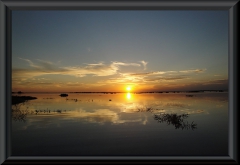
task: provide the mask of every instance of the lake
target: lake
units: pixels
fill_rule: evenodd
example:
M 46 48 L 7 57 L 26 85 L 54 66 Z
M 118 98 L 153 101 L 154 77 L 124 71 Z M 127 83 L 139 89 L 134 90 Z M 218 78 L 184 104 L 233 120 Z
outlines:
M 20 95 L 37 97 L 37 100 L 32 100 L 12 106 L 12 129 L 11 140 L 12 156 L 228 156 L 228 92 L 204 92 L 202 93 L 191 93 L 188 98 L 189 93 L 118 93 L 114 94 L 94 93 L 68 93 L 69 97 L 60 97 L 58 93 L 24 93 Z

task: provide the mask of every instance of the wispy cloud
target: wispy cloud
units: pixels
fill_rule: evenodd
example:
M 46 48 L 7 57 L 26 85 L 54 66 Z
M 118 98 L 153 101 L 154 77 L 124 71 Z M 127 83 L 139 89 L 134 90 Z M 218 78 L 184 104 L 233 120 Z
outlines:
M 143 65 L 144 66 L 144 70 L 148 69 L 147 68 L 147 66 L 148 62 L 144 61 L 140 61 Z
M 45 61 L 43 60 L 37 59 L 40 66 L 38 66 L 43 68 L 41 69 L 51 70 L 55 70 L 56 68 L 57 70 L 56 65 L 49 61 Z
M 53 62 L 41 60 L 39 59 L 37 59 L 37 63 L 35 63 L 28 59 L 18 58 L 20 59 L 28 62 L 30 67 L 39 71 L 42 71 L 46 73 L 47 71 L 47 73 L 56 71 L 56 72 L 60 71 L 64 71 L 55 64 Z
M 28 62 L 31 67 L 39 69 L 39 66 L 35 65 L 31 60 L 22 58 L 18 58 L 20 59 Z
M 61 67 L 56 64 L 53 63 L 53 62 L 37 59 L 37 62 L 32 62 L 32 61 L 28 59 L 18 58 L 25 61 L 26 61 L 32 69 L 19 69 L 15 68 L 11 71 L 13 71 L 13 77 L 31 77 L 49 74 L 54 74 L 69 75 L 77 77 L 83 77 L 88 75 L 99 76 L 108 76 L 117 74 L 120 69 L 121 66 L 132 66 L 139 67 L 142 65 L 138 63 L 127 63 L 114 61 L 109 64 L 105 64 L 102 62 L 89 64 L 85 64 L 85 66 L 73 66 Z
M 172 86 L 181 85 L 177 82 L 183 83 L 185 81 L 180 81 L 183 80 L 190 79 L 193 73 L 203 73 L 207 70 L 205 69 L 175 70 L 161 70 L 157 71 L 145 72 L 130 72 L 126 73 L 122 67 L 135 67 L 139 68 L 135 70 L 139 71 L 140 66 L 144 66 L 144 70 L 146 70 L 146 65 L 149 63 L 145 61 L 138 61 L 138 63 L 130 63 L 115 61 L 108 63 L 101 62 L 93 63 L 88 63 L 82 64 L 78 66 L 60 66 L 60 63 L 56 61 L 56 62 L 47 61 L 39 59 L 34 60 L 19 58 L 20 59 L 28 63 L 29 68 L 12 68 L 12 82 L 15 84 L 22 85 L 26 84 L 33 85 L 40 85 L 53 86 L 60 87 L 64 85 L 67 87 L 74 86 L 78 86 L 82 84 L 76 83 L 66 83 L 68 82 L 61 83 L 53 79 L 50 82 L 45 79 L 38 79 L 45 75 L 66 75 L 76 77 L 84 77 L 89 76 L 100 77 L 104 77 L 106 78 L 96 79 L 98 81 L 92 82 L 88 82 L 87 84 L 91 86 L 103 86 L 107 84 L 136 84 L 147 85 L 148 87 L 158 85 Z M 213 82 L 205 82 L 200 85 L 206 85 L 216 83 L 218 84 L 225 83 L 224 80 L 216 80 Z M 83 79 L 84 83 L 86 83 L 87 79 Z
M 201 73 L 207 70 L 205 69 L 194 69 L 190 70 L 183 70 L 178 72 L 185 73 Z
M 154 90 L 181 90 L 185 91 L 194 90 L 220 90 L 218 89 L 227 90 L 228 88 L 228 79 L 216 79 L 218 80 L 201 81 L 195 82 L 195 83 L 191 81 L 181 83 L 169 84 L 171 83 L 165 84 L 160 84 L 162 85 L 157 84 L 154 86 Z
M 111 65 L 118 66 L 142 66 L 140 64 L 136 63 L 128 63 L 118 62 L 114 61 L 114 63 L 113 61 Z
M 228 84 L 228 79 L 218 79 L 216 80 L 211 80 L 203 83 L 203 85 L 216 84 Z
M 173 70 L 169 71 L 156 71 L 150 72 L 134 73 L 130 73 L 131 76 L 145 76 L 156 75 L 171 74 L 169 73 L 173 74 L 186 73 L 184 74 L 199 73 L 204 73 L 202 72 L 206 71 L 206 69 L 196 69 L 192 70 L 188 70 L 172 71 Z
M 201 73 L 207 69 L 195 69 L 193 70 L 185 70 L 175 71 L 171 70 L 169 71 L 157 71 L 149 72 L 131 73 L 119 73 L 119 75 L 118 77 L 110 78 L 109 79 L 104 81 L 104 83 L 121 83 L 119 84 L 134 83 L 143 84 L 150 83 L 169 82 L 176 82 L 180 80 L 184 80 L 189 79 L 191 78 L 191 74 L 196 72 Z M 181 75 L 181 73 L 184 73 L 184 75 Z
M 14 68 L 13 73 L 14 75 L 22 73 L 23 75 L 28 76 L 30 75 L 35 76 L 43 75 L 48 74 L 56 74 L 69 75 L 79 77 L 83 77 L 87 75 L 100 76 L 107 76 L 114 75 L 118 74 L 121 66 L 130 66 L 139 67 L 142 65 L 138 63 L 127 63 L 123 62 L 113 61 L 109 64 L 105 64 L 104 62 L 85 64 L 85 66 L 72 66 L 60 67 L 58 63 L 55 64 L 55 63 L 48 61 L 37 59 L 37 62 L 34 62 L 28 59 L 18 58 L 25 61 L 26 61 L 32 69 L 18 69 Z M 132 77 L 141 76 L 145 77 L 148 76 L 155 75 L 159 75 L 171 73 L 173 74 L 176 73 L 202 73 L 207 69 L 193 69 L 191 70 L 169 71 L 155 71 L 151 72 L 135 73 L 131 73 L 123 75 L 122 76 Z M 140 61 L 143 65 L 145 70 L 148 63 L 148 62 L 144 61 Z
M 133 73 L 129 74 L 132 76 L 141 76 L 154 75 L 158 75 L 165 74 L 168 72 L 164 71 L 158 71 L 154 72 L 149 72 L 137 73 Z
M 82 67 L 63 67 L 63 69 L 67 70 L 67 72 L 62 74 L 65 74 L 70 75 L 78 77 L 83 77 L 87 75 L 102 76 L 107 76 L 116 74 L 118 70 L 118 67 L 111 65 L 106 65 L 102 63 L 99 63 L 95 64 L 87 64 L 86 66 Z
M 173 77 L 164 77 L 150 78 L 145 80 L 148 81 L 157 82 L 160 81 L 173 81 L 185 79 L 189 79 L 189 77 L 185 76 L 177 76 Z
M 110 78 L 106 80 L 102 80 L 97 83 L 102 84 L 115 84 L 113 83 L 122 84 L 131 84 L 131 83 L 133 84 L 138 83 L 136 84 L 141 84 L 145 83 L 145 81 L 143 77 L 138 77 L 131 76 L 127 77 L 122 77 Z

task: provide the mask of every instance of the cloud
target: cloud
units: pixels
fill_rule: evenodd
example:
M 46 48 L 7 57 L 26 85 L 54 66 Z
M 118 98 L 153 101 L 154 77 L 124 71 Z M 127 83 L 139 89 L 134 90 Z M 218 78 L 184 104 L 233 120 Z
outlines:
M 18 77 L 33 77 L 50 74 L 55 74 L 68 75 L 78 77 L 83 77 L 88 75 L 99 76 L 108 76 L 117 74 L 120 69 L 121 66 L 131 66 L 140 67 L 141 65 L 137 63 L 127 63 L 114 61 L 109 64 L 105 64 L 102 62 L 89 64 L 85 64 L 85 66 L 75 66 L 61 67 L 53 63 L 53 62 L 37 59 L 37 62 L 32 62 L 32 61 L 28 59 L 18 58 L 25 61 L 26 61 L 32 69 L 22 69 L 16 68 L 12 69 L 13 77 L 13 78 Z
M 166 74 L 167 72 L 162 71 L 158 71 L 156 72 L 150 72 L 136 73 L 132 73 L 129 75 L 134 76 L 142 76 L 153 75 Z
M 178 90 L 183 91 L 200 90 L 227 90 L 228 88 L 228 79 L 218 79 L 218 80 L 200 81 L 195 83 L 191 82 L 188 82 L 180 84 L 181 83 L 175 84 L 168 84 L 160 85 L 156 84 L 154 87 L 154 90 Z
M 50 84 L 50 81 L 40 80 L 36 81 L 32 78 L 38 79 L 37 76 L 52 75 L 65 75 L 77 77 L 93 76 L 97 77 L 101 77 L 105 76 L 105 78 L 98 79 L 95 83 L 89 84 L 91 87 L 95 85 L 118 84 L 134 84 L 151 86 L 156 89 L 163 86 L 171 88 L 174 86 L 176 87 L 181 85 L 185 88 L 192 88 L 188 85 L 182 84 L 184 79 L 190 79 L 192 73 L 202 73 L 207 69 L 198 69 L 182 70 L 176 71 L 172 70 L 144 72 L 136 73 L 138 72 L 126 73 L 120 68 L 130 66 L 135 67 L 139 67 L 144 66 L 144 70 L 146 70 L 146 65 L 149 63 L 145 61 L 140 61 L 137 63 L 129 63 L 116 61 L 112 61 L 109 63 L 100 62 L 94 63 L 86 63 L 79 66 L 69 66 L 61 67 L 59 62 L 54 62 L 37 59 L 34 61 L 28 59 L 18 58 L 28 63 L 30 68 L 12 68 L 12 82 L 17 85 L 29 84 L 31 80 L 33 85 L 56 85 L 61 86 L 62 84 L 56 80 L 54 84 L 52 79 Z M 200 86 L 212 86 L 213 83 L 218 84 L 227 84 L 226 80 L 216 80 L 209 82 L 203 82 Z M 64 83 L 65 85 L 70 86 L 77 86 L 81 84 L 67 83 L 69 84 Z M 192 82 L 190 83 L 193 85 L 195 84 Z M 180 74 L 184 72 L 184 75 Z M 176 82 L 182 82 L 180 84 Z M 197 84 L 198 87 L 201 84 Z M 156 85 L 160 85 L 159 87 Z
M 20 59 L 28 62 L 30 67 L 31 67 L 37 70 L 37 71 L 41 71 L 47 73 L 55 71 L 56 72 L 63 72 L 64 70 L 60 68 L 56 65 L 53 63 L 49 61 L 45 61 L 43 60 L 37 59 L 37 64 L 32 62 L 32 61 L 28 59 L 18 58 Z M 33 70 L 32 68 L 31 71 Z
M 133 84 L 137 83 L 138 84 L 142 84 L 146 82 L 141 79 L 133 78 L 110 78 L 110 79 L 98 82 L 100 83 L 107 84 L 105 83 L 113 84 L 111 83 L 124 84 Z
M 180 80 L 186 79 L 190 79 L 192 75 L 188 75 L 194 72 L 202 72 L 206 69 L 195 69 L 193 70 L 189 70 L 171 71 L 173 70 L 167 71 L 157 71 L 149 72 L 131 73 L 119 73 L 120 75 L 120 77 L 115 78 L 111 78 L 108 80 L 104 82 L 107 83 L 120 83 L 124 84 L 129 83 L 140 83 L 142 84 L 151 82 L 154 83 L 158 83 L 159 81 L 174 82 Z M 179 75 L 179 73 L 186 73 L 186 75 Z M 163 74 L 164 76 L 164 77 L 162 76 Z
M 216 84 L 228 84 L 228 79 L 218 79 L 216 80 L 211 80 L 203 83 L 203 85 Z
M 145 80 L 148 81 L 153 81 L 151 82 L 158 81 L 172 81 L 185 79 L 189 79 L 189 77 L 183 76 L 177 76 L 175 77 L 164 77 L 150 78 Z
M 182 73 L 189 73 L 187 74 L 194 73 L 202 73 L 207 69 L 194 69 L 192 70 L 188 70 L 172 71 L 156 71 L 150 72 L 136 73 L 132 73 L 129 75 L 138 76 L 145 76 L 149 75 L 147 76 L 154 75 L 159 75 L 172 73 L 171 74 L 177 73 L 175 74 Z
M 13 71 L 13 78 L 14 76 L 21 77 L 32 77 L 49 74 L 55 74 L 68 75 L 78 77 L 83 77 L 88 75 L 97 76 L 109 76 L 118 74 L 121 66 L 130 66 L 139 67 L 142 65 L 138 63 L 127 63 L 115 61 L 113 61 L 109 64 L 104 64 L 104 62 L 85 64 L 85 66 L 72 66 L 62 67 L 58 66 L 58 64 L 59 63 L 55 64 L 53 62 L 37 59 L 37 62 L 32 62 L 32 61 L 28 59 L 18 58 L 25 61 L 26 61 L 32 69 L 17 69 L 15 68 L 11 71 Z M 134 73 L 122 74 L 121 76 L 131 80 L 136 79 L 134 80 L 141 79 L 136 77 L 145 77 L 153 75 L 160 75 L 170 73 L 192 73 L 196 72 L 197 73 L 201 73 L 205 71 L 207 69 L 196 69 L 192 70 L 172 71 L 156 71 L 152 72 Z M 144 61 L 140 61 L 143 65 L 145 70 L 148 62 Z M 174 78 L 167 78 L 164 80 L 171 80 L 176 79 L 176 77 Z
M 143 64 L 144 68 L 145 71 L 147 69 L 146 65 L 147 67 L 148 62 L 143 61 L 139 61 Z
M 99 64 L 88 64 L 84 67 L 64 67 L 62 68 L 67 70 L 67 72 L 62 74 L 65 74 L 70 75 L 78 77 L 83 77 L 87 75 L 102 76 L 107 76 L 116 74 L 118 70 L 118 67 L 111 65 L 106 65 L 102 63 L 97 63 Z
M 51 70 L 55 70 L 56 68 L 56 67 L 53 63 L 49 61 L 45 61 L 43 60 L 37 59 L 39 64 L 42 68 L 42 69 Z
M 125 66 L 142 66 L 140 64 L 136 63 L 130 63 L 116 62 L 112 62 L 112 65 L 117 66 L 122 66 L 120 65 Z
M 87 66 L 83 67 L 65 67 L 63 68 L 69 71 L 68 74 L 77 76 L 82 77 L 91 74 L 95 76 L 108 76 L 117 74 L 120 68 L 118 67 L 123 66 L 139 66 L 141 65 L 136 63 L 132 63 L 114 62 L 110 63 L 112 64 L 107 65 L 101 62 L 99 63 L 91 64 L 87 64 Z
M 191 70 L 183 70 L 178 72 L 185 73 L 204 73 L 202 72 L 206 71 L 206 69 L 195 69 Z
M 31 60 L 27 59 L 19 58 L 20 59 L 28 62 L 31 67 L 39 69 L 39 66 L 35 65 Z
M 128 75 L 135 76 L 143 76 L 152 75 L 154 73 L 152 72 L 147 72 L 143 73 L 131 73 Z

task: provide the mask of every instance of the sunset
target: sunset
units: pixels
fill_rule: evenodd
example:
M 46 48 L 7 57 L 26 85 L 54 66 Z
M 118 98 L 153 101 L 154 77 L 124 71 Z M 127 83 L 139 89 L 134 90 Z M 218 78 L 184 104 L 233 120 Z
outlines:
M 12 37 L 12 91 L 35 92 L 123 92 L 129 91 L 140 92 L 165 91 L 214 90 L 228 90 L 228 15 L 226 11 L 43 11 L 14 11 L 12 15 L 13 32 Z M 127 86 L 132 86 L 135 90 L 127 89 L 126 91 Z
M 145 156 L 181 156 L 186 157 L 187 155 L 204 157 L 215 156 L 228 156 L 229 143 L 229 90 L 229 62 L 229 12 L 224 10 L 80 10 L 38 10 L 13 10 L 12 14 L 11 47 L 12 73 L 11 120 L 11 156 L 17 157 L 24 156 L 42 157 L 53 156 L 80 156 L 91 157 L 132 156 L 141 158 Z

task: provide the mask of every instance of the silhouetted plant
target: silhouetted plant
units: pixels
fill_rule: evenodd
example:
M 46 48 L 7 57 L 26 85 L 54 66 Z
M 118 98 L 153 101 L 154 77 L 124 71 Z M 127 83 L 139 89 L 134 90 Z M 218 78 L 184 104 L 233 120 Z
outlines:
M 191 124 L 187 123 L 189 122 L 184 120 L 189 117 L 189 114 L 184 114 L 178 115 L 175 113 L 176 114 L 171 114 L 162 113 L 158 114 L 154 114 L 154 119 L 161 123 L 166 122 L 169 126 L 170 124 L 175 126 L 175 129 L 193 129 L 191 130 L 197 129 L 197 123 L 196 125 L 193 121 Z M 154 111 L 155 110 L 151 107 L 144 106 L 146 107 L 137 107 L 137 112 L 149 112 L 153 113 Z M 158 110 L 157 108 L 156 110 Z
M 26 102 L 29 100 L 38 99 L 36 97 L 28 96 L 12 96 L 12 105 L 14 105 Z
M 48 109 L 43 109 L 35 110 L 35 114 L 37 115 L 38 114 L 44 114 L 42 113 L 47 114 L 48 114 L 52 112 L 56 113 L 60 113 L 68 111 L 66 110 L 61 110 L 59 109 L 55 110 L 51 110 L 47 108 Z M 34 113 L 34 112 L 33 111 L 33 113 Z
M 161 123 L 164 122 L 166 122 L 169 126 L 170 124 L 175 126 L 175 129 L 191 129 L 193 130 L 197 128 L 197 123 L 196 125 L 193 121 L 190 125 L 187 120 L 186 122 L 185 120 L 188 116 L 188 114 L 183 114 L 179 115 L 175 114 L 167 114 L 163 113 L 159 114 L 154 114 L 154 119 Z
M 20 108 L 22 104 L 16 104 L 12 106 L 12 119 L 15 121 L 21 121 L 25 122 L 26 120 L 27 115 L 31 112 L 28 110 L 28 106 L 26 109 L 22 110 Z
M 153 112 L 153 108 L 152 107 L 148 107 L 146 106 L 144 107 L 137 107 L 137 112 L 151 112 L 152 113 Z

